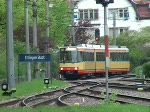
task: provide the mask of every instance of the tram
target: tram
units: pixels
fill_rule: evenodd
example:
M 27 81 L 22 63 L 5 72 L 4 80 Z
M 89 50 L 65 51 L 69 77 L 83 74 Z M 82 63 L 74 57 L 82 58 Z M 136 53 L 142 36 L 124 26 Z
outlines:
M 104 75 L 105 73 L 105 46 L 103 45 L 99 45 L 83 44 L 79 44 L 81 45 L 74 46 L 70 46 L 60 47 L 59 55 L 59 59 L 60 73 L 64 78 L 69 79 L 77 79 L 81 76 L 98 75 Z M 119 46 L 110 46 L 109 49 L 109 69 L 108 71 L 109 75 L 114 74 L 124 74 L 130 71 L 129 53 L 129 49 L 127 47 L 123 46 L 117 47 Z

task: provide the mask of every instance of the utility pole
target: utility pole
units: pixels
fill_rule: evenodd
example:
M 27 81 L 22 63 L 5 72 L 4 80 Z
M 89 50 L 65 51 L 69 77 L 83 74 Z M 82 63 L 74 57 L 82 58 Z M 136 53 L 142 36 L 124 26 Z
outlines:
M 113 36 L 114 42 L 114 46 L 116 46 L 116 13 L 114 9 L 113 14 Z
M 76 45 L 75 39 L 75 35 L 74 22 L 74 0 L 71 0 L 71 4 L 72 14 L 72 27 L 71 31 L 72 43 L 74 45 Z
M 46 1 L 46 22 L 47 20 L 46 29 L 46 36 L 48 39 L 49 41 L 50 35 L 50 30 L 49 32 L 50 28 L 49 17 L 49 1 L 48 0 L 44 0 Z M 48 77 L 52 78 L 51 74 L 50 73 L 50 62 L 47 62 L 46 65 L 47 66 L 46 75 L 47 75 L 46 78 L 50 78 Z M 48 54 L 49 52 L 49 42 L 48 40 L 46 47 L 47 45 L 46 49 L 47 48 L 46 50 Z
M 33 45 L 34 53 L 38 53 L 38 49 L 37 38 L 37 1 L 35 0 L 33 0 Z M 39 65 L 38 62 L 35 62 L 35 67 L 34 74 L 35 72 L 35 77 L 39 77 L 38 76 Z
M 108 32 L 107 17 L 107 7 L 109 3 L 114 3 L 114 0 L 96 0 L 97 5 L 98 4 L 102 4 L 104 8 L 104 30 L 105 44 L 105 70 L 106 84 L 106 102 L 109 102 L 109 88 L 108 83 L 109 85 L 108 78 L 109 64 L 109 43 Z
M 7 42 L 6 51 L 6 56 L 7 68 L 6 66 L 7 70 L 6 70 L 7 72 L 7 76 L 8 84 L 10 88 L 14 88 L 15 86 L 15 82 L 14 67 L 14 48 L 13 33 L 13 26 L 12 11 L 12 1 L 14 0 L 6 0 L 6 26 L 7 24 L 6 29 L 7 29 L 6 32 L 6 44 Z
M 105 63 L 105 67 L 106 81 L 106 100 L 108 103 L 109 99 L 109 95 L 108 84 L 108 77 L 109 63 L 109 44 L 108 31 L 107 18 L 107 5 L 103 5 L 104 7 L 104 29 L 105 43 L 105 58 L 106 56 Z
M 28 14 L 28 8 L 29 0 L 25 0 L 25 29 L 26 43 L 26 53 L 29 54 L 30 53 L 30 49 L 29 38 L 29 27 Z M 31 66 L 30 62 L 27 62 L 26 68 L 27 74 L 27 80 L 30 81 L 32 80 L 31 75 Z

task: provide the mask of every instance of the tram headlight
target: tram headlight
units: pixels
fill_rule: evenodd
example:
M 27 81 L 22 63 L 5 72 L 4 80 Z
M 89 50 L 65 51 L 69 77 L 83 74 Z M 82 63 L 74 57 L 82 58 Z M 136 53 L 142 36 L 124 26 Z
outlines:
M 78 70 L 78 68 L 76 67 L 73 69 Z
M 59 70 L 63 70 L 63 68 L 62 68 Z

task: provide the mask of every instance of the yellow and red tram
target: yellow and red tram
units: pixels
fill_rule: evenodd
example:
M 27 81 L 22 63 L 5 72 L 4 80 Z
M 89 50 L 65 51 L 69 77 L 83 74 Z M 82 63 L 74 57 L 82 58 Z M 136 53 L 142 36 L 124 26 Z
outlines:
M 76 79 L 84 75 L 101 75 L 105 74 L 105 46 L 101 45 L 102 46 L 98 45 L 80 44 L 82 45 L 74 46 L 69 46 L 61 47 L 60 50 L 59 60 L 60 70 L 60 74 L 67 79 Z M 125 47 L 121 47 L 113 46 L 114 47 L 109 47 L 109 60 L 110 58 L 109 65 L 109 74 L 121 74 L 126 73 L 130 71 L 129 53 L 129 49 Z

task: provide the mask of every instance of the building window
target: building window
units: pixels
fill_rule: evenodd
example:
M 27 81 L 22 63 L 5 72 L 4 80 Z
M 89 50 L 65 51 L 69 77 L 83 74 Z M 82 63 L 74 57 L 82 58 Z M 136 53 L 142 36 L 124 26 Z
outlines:
M 120 33 L 123 33 L 124 29 L 122 28 L 120 28 Z
M 79 16 L 80 14 L 79 19 L 82 20 L 98 20 L 98 9 L 86 9 L 82 10 L 79 10 Z
M 116 19 L 124 19 L 125 20 L 129 17 L 128 8 L 115 8 L 111 9 L 108 9 L 108 17 L 109 19 L 113 19 L 113 13 L 115 13 Z
M 84 10 L 84 19 L 87 20 L 88 20 L 88 10 Z
M 126 31 L 128 31 L 128 27 L 117 27 L 116 30 L 116 36 L 117 36 L 122 33 Z M 109 36 L 113 36 L 114 30 L 113 28 L 109 28 Z
M 95 9 L 94 12 L 94 18 L 92 19 L 96 18 L 94 19 L 98 19 L 98 10 Z

